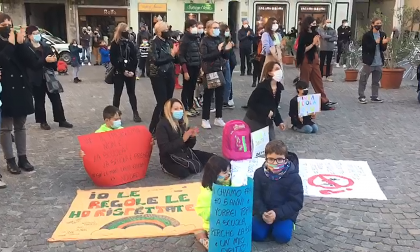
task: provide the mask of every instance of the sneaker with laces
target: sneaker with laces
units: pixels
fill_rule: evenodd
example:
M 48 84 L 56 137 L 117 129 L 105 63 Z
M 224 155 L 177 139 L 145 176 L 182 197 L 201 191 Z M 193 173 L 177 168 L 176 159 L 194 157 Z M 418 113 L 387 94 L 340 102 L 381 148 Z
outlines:
M 196 115 L 196 116 L 200 115 L 200 111 L 199 113 L 195 108 L 191 108 L 190 111 L 192 113 Z
M 333 80 L 329 77 L 327 77 L 326 80 L 328 82 L 334 82 L 334 80 Z
M 377 97 L 373 97 L 375 98 L 371 98 L 371 102 L 374 103 L 383 103 L 383 100 Z
M 192 108 L 191 110 L 186 111 L 187 116 L 190 117 L 195 117 L 196 115 L 196 114 L 192 112 Z
M 232 98 L 231 100 L 228 101 L 228 105 L 233 106 L 234 106 L 234 102 Z
M 6 183 L 3 182 L 1 178 L 2 178 L 2 176 L 0 173 L 0 189 L 3 189 L 7 187 Z
M 224 127 L 225 125 L 225 123 L 222 118 L 215 118 L 214 123 L 214 125 L 221 127 Z
M 224 103 L 223 105 L 223 109 L 227 109 L 225 108 L 229 109 L 233 109 L 236 107 L 233 105 L 231 105 L 227 103 Z
M 207 120 L 203 119 L 202 122 L 202 126 L 201 124 L 202 128 L 207 129 L 211 129 L 211 126 L 209 120 Z
M 88 66 L 91 66 L 91 64 L 92 63 L 88 62 Z
M 366 98 L 360 97 L 359 99 L 358 97 L 358 102 L 361 104 L 367 104 L 367 102 Z
M 196 108 L 201 108 L 201 107 L 200 103 L 199 98 L 195 97 L 194 100 L 194 104 Z
M 336 63 L 336 67 L 339 68 L 340 66 L 340 64 L 338 63 Z

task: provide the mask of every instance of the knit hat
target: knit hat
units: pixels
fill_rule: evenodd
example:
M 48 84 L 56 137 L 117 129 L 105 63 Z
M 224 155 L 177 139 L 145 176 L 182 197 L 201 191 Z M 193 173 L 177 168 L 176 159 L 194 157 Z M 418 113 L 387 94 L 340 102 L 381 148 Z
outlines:
M 26 30 L 26 34 L 28 35 L 32 35 L 33 32 L 38 30 L 38 27 L 36 26 L 31 25 L 27 27 Z

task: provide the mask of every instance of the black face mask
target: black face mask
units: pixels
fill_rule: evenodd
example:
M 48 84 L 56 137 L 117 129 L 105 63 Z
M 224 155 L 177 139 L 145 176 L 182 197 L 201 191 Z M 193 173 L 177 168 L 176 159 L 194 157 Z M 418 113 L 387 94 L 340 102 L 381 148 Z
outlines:
M 314 31 L 316 30 L 317 26 L 311 26 L 311 30 Z
M 162 38 L 167 39 L 171 38 L 170 37 L 170 32 L 169 31 L 166 31 L 162 32 Z
M 7 27 L 1 27 L 0 30 L 0 36 L 1 36 L 6 39 L 8 39 L 10 34 L 11 28 L 10 26 L 5 26 Z
M 381 30 L 382 26 L 383 25 L 377 25 L 373 26 L 376 30 Z
M 129 35 L 129 32 L 127 31 L 125 31 L 121 33 L 122 37 L 128 39 Z
M 309 90 L 305 89 L 304 91 L 303 89 L 303 95 L 308 95 Z

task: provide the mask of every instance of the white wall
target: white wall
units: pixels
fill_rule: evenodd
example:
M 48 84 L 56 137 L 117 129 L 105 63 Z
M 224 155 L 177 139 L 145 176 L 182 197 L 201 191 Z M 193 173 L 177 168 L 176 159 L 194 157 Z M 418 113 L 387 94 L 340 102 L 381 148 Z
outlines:
M 129 21 L 129 26 L 132 27 L 134 32 L 137 33 L 139 30 L 138 10 L 138 0 L 130 0 L 129 6 L 130 4 L 129 13 L 129 18 L 128 23 Z

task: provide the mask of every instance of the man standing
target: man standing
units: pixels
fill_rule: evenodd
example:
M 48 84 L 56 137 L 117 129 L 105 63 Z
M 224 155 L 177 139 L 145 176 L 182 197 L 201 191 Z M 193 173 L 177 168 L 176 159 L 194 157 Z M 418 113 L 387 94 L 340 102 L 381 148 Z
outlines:
M 382 75 L 382 67 L 384 64 L 384 51 L 386 51 L 389 40 L 384 32 L 381 31 L 382 25 L 382 21 L 378 18 L 374 18 L 371 23 L 371 30 L 365 33 L 362 38 L 362 55 L 363 67 L 360 74 L 359 86 L 358 90 L 359 96 L 358 101 L 362 104 L 368 103 L 364 94 L 369 76 L 372 74 L 372 89 L 371 102 L 377 103 L 381 103 L 384 101 L 378 97 L 379 87 L 379 83 L 381 79 Z
M 102 40 L 101 35 L 99 28 L 98 26 L 93 33 L 92 37 L 93 41 L 93 48 L 92 52 L 95 58 L 95 64 L 93 65 L 100 65 L 101 63 L 101 54 L 99 53 L 100 45 Z
M 134 43 L 135 46 L 136 44 L 136 33 L 134 32 L 132 27 L 130 27 L 128 33 L 129 31 L 129 40 Z
M 84 65 L 85 61 L 86 57 L 87 59 L 88 65 L 91 65 L 90 60 L 90 45 L 91 37 L 88 32 L 86 27 L 83 27 L 82 29 L 82 33 L 80 37 L 80 44 L 82 47 L 82 65 Z
M 252 47 L 253 42 L 254 34 L 252 30 L 249 26 L 249 21 L 245 20 L 244 19 L 242 27 L 238 32 L 239 47 L 240 51 L 241 69 L 241 76 L 245 76 L 245 65 L 246 63 L 247 71 L 247 75 L 252 75 L 251 59 Z
M 343 21 L 342 19 L 342 24 L 343 25 L 338 28 L 337 27 L 338 40 L 337 45 L 338 49 L 336 59 L 336 67 L 340 67 L 340 59 L 343 52 L 346 53 L 348 50 L 349 45 L 351 38 L 351 29 L 346 19 L 344 19 Z M 343 66 L 345 69 L 346 58 L 344 54 Z

